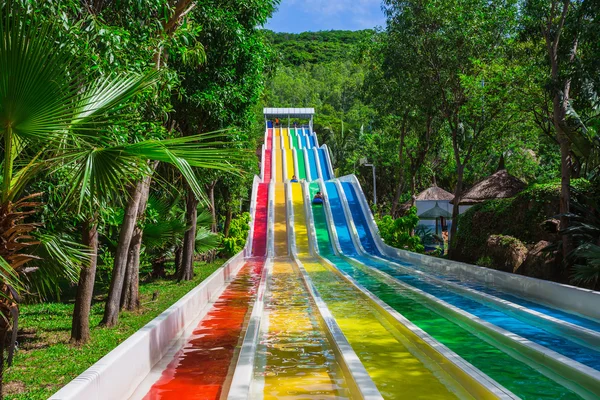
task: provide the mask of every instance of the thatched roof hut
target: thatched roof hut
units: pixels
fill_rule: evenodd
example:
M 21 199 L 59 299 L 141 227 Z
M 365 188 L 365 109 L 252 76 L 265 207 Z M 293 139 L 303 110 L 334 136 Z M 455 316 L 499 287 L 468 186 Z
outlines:
M 523 181 L 511 175 L 504 169 L 500 169 L 495 173 L 484 179 L 462 194 L 460 198 L 459 205 L 473 205 L 490 199 L 505 198 L 513 197 L 525 189 L 526 185 Z
M 415 198 L 418 201 L 449 201 L 453 199 L 454 195 L 441 188 L 434 184 L 434 185 L 423 191 L 418 194 Z

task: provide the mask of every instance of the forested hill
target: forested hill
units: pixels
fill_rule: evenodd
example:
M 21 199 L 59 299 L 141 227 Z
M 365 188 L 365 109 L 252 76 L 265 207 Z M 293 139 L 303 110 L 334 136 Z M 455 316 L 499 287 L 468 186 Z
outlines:
M 267 36 L 277 51 L 281 56 L 281 61 L 283 65 L 301 65 L 307 63 L 314 64 L 348 60 L 352 52 L 360 42 L 364 40 L 372 34 L 372 30 L 349 31 L 336 30 L 332 31 L 304 32 L 299 34 L 285 33 L 278 33 L 267 30 Z

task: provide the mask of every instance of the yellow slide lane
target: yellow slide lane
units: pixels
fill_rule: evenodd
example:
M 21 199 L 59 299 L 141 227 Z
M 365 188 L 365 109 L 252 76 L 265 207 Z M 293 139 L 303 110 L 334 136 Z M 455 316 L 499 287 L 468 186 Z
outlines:
M 275 183 L 274 206 L 274 248 L 276 256 L 288 256 L 287 235 L 286 206 L 285 203 L 285 191 L 283 183 Z
M 273 141 L 274 139 L 273 148 L 277 149 L 281 149 L 281 129 L 277 128 L 275 131 Z
M 326 303 L 349 342 L 383 396 L 390 399 L 453 399 L 458 398 L 438 378 L 451 382 L 450 378 L 438 368 L 434 366 L 435 374 L 407 349 L 408 340 L 393 326 L 362 296 L 358 290 L 346 282 L 329 268 L 310 256 L 307 237 L 306 218 L 303 207 L 303 198 L 300 184 L 292 184 L 294 222 L 297 249 L 300 259 L 320 294 Z
M 310 300 L 295 264 L 287 259 L 274 261 L 265 308 L 268 321 L 268 332 L 261 337 L 259 352 L 266 354 L 266 364 L 262 373 L 264 377 L 264 399 L 309 399 L 348 398 L 345 380 L 324 333 L 315 316 L 318 312 Z
M 290 142 L 288 133 L 288 129 L 284 128 L 284 130 L 283 128 L 281 134 L 283 137 L 283 148 L 288 149 L 290 148 Z
M 283 160 L 283 154 L 281 150 L 274 150 L 273 152 L 273 156 L 275 159 L 275 174 L 274 181 L 277 182 L 283 182 L 283 162 L 286 160 Z
M 286 149 L 286 156 L 287 164 L 286 162 L 287 174 L 287 180 L 291 180 L 294 175 L 297 175 L 297 172 L 295 171 L 294 160 L 294 155 L 292 149 L 288 149 L 287 151 Z

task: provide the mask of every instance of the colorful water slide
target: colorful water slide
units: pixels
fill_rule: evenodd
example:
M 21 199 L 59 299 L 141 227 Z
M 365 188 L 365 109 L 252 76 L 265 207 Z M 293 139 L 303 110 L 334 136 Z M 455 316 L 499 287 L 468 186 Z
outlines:
M 312 128 L 275 127 L 266 123 L 260 175 L 254 178 L 250 210 L 252 221 L 245 249 L 198 287 L 58 393 L 51 399 L 260 399 L 264 398 L 315 399 L 335 398 L 368 399 L 600 399 L 600 302 L 596 293 L 393 249 L 382 242 L 362 189 L 354 176 L 335 178 L 328 147 L 320 144 Z M 311 200 L 318 190 L 325 195 L 325 204 L 315 205 Z M 289 182 L 295 174 L 300 182 Z

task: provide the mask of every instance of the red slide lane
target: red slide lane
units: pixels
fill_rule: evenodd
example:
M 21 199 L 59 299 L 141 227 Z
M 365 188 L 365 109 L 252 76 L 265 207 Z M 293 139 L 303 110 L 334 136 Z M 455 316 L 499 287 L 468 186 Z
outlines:
M 272 149 L 272 143 L 273 129 L 269 128 L 267 132 L 267 138 L 266 149 Z
M 234 280 L 219 298 L 211 310 L 198 325 L 183 348 L 176 354 L 173 360 L 163 372 L 161 377 L 152 387 L 143 400 L 215 400 L 219 398 L 231 364 L 233 356 L 241 334 L 245 318 L 250 309 L 255 297 L 264 264 L 264 259 L 257 259 L 246 262 Z
M 267 140 L 265 150 L 264 158 L 262 161 L 264 164 L 264 171 L 263 182 L 270 182 L 271 178 L 271 174 L 272 156 L 271 157 L 272 149 L 272 141 L 273 129 L 268 129 L 267 136 Z
M 266 256 L 266 245 L 268 210 L 268 199 L 269 183 L 258 183 L 255 217 L 252 246 L 252 256 Z
M 271 154 L 272 150 L 270 148 L 269 150 L 265 150 L 265 154 L 264 155 L 265 159 L 263 160 L 264 166 L 264 171 L 263 182 L 270 182 L 271 178 L 271 171 L 272 159 Z

